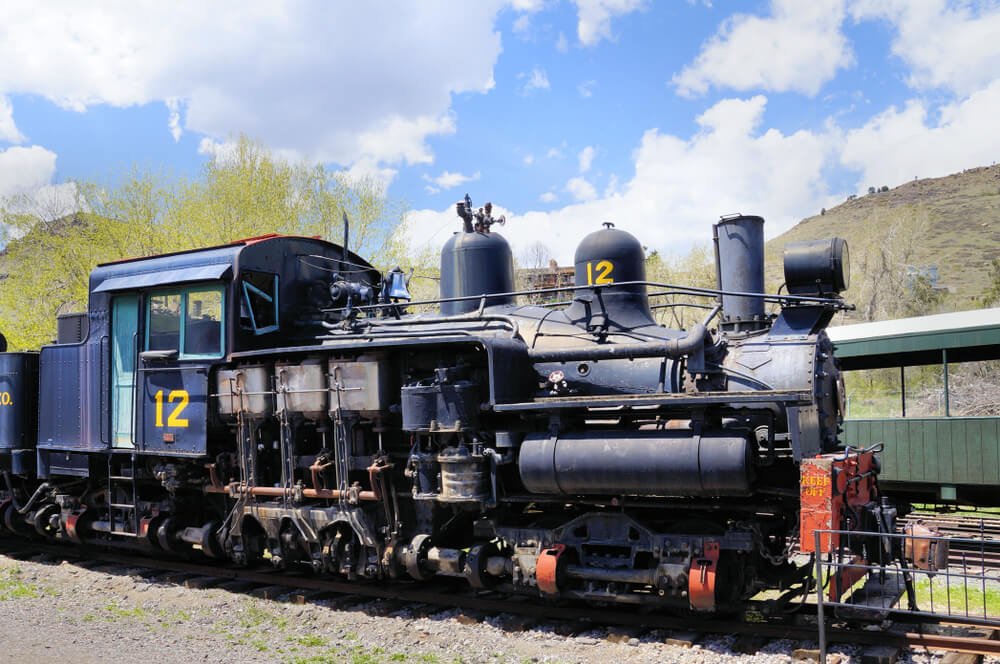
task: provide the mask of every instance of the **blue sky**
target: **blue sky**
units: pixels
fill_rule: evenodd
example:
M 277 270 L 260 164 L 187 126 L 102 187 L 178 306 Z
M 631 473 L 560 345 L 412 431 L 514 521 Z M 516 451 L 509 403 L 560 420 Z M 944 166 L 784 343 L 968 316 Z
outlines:
M 177 176 L 193 176 L 212 153 L 243 132 L 286 158 L 325 162 L 333 169 L 378 177 L 411 210 L 405 224 L 413 245 L 439 245 L 456 226 L 452 203 L 469 192 L 477 204 L 490 199 L 509 216 L 504 233 L 521 253 L 535 243 L 566 264 L 578 239 L 606 220 L 633 232 L 649 247 L 674 254 L 706 239 L 717 216 L 737 211 L 764 215 L 771 236 L 854 192 L 993 163 L 1000 155 L 1000 6 L 992 1 L 839 0 L 735 2 L 680 0 L 485 0 L 478 2 L 219 2 L 209 12 L 202 2 L 6 2 L 0 11 L 0 196 L 34 191 L 40 200 L 57 200 L 74 178 L 113 182 L 135 165 Z

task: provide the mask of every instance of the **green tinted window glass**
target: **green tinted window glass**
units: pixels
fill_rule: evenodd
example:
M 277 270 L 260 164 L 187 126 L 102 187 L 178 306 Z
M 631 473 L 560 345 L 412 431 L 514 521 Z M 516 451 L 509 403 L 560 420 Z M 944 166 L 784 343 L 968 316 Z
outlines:
M 161 293 L 149 296 L 149 308 L 147 340 L 147 350 L 179 350 L 181 322 L 181 295 L 177 293 Z
M 185 293 L 186 306 L 183 355 L 220 355 L 222 347 L 222 292 L 218 289 L 207 289 L 203 290 L 190 290 Z

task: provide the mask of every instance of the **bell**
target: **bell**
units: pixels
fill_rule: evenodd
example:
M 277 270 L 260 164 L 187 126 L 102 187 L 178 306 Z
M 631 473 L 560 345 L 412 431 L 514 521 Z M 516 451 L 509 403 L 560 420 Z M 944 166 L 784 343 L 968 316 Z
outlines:
M 405 274 L 398 266 L 386 275 L 385 280 L 385 292 L 389 300 L 411 300 L 411 296 L 407 287 L 407 280 Z

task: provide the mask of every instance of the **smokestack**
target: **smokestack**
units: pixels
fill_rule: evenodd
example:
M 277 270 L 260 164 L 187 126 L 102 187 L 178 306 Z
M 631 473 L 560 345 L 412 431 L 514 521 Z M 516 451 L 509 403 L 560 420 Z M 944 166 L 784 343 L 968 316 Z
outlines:
M 715 244 L 718 284 L 719 290 L 755 293 L 764 293 L 764 260 L 763 217 L 738 214 L 721 218 L 720 222 L 713 226 L 713 239 Z M 765 317 L 763 297 L 722 295 L 722 314 L 720 328 L 728 332 L 745 332 L 763 329 L 768 324 Z

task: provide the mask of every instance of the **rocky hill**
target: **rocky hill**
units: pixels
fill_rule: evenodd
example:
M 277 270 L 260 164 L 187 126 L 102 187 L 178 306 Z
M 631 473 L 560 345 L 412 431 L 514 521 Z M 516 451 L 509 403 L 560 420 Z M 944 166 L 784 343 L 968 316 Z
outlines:
M 870 264 L 872 250 L 880 250 L 897 263 L 896 268 L 927 277 L 933 287 L 948 294 L 947 309 L 975 308 L 974 300 L 989 282 L 989 270 L 992 259 L 1000 257 L 1000 165 L 971 169 L 941 178 L 915 180 L 891 189 L 850 198 L 842 204 L 805 219 L 788 231 L 767 243 L 768 284 L 773 287 L 781 283 L 781 252 L 784 245 L 792 241 L 838 236 L 847 240 L 850 248 L 852 268 L 852 287 L 848 294 L 849 300 L 865 277 L 859 271 L 867 258 Z

